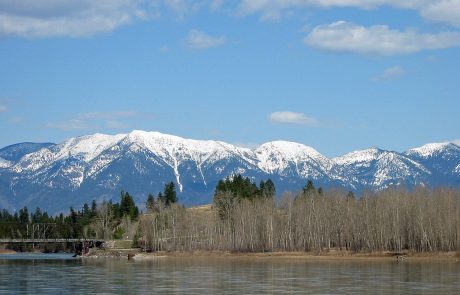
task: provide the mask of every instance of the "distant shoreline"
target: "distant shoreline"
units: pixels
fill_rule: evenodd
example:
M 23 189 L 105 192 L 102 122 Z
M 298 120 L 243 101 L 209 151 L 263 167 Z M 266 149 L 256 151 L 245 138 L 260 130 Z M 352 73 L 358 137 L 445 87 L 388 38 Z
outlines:
M 94 250 L 88 255 L 79 256 L 84 259 L 113 258 L 119 259 L 122 258 L 137 261 L 146 261 L 164 258 L 181 259 L 204 259 L 208 258 L 213 259 L 244 259 L 265 260 L 308 261 L 354 261 L 358 262 L 373 261 L 431 261 L 435 260 L 455 262 L 460 262 L 460 252 L 436 252 L 414 253 L 410 252 L 398 253 L 385 252 L 363 253 L 356 253 L 343 251 L 321 252 L 239 252 L 214 251 L 172 252 L 162 251 L 151 253 L 141 252 L 136 249 L 123 249 L 101 250 Z M 13 250 L 4 249 L 0 249 L 0 257 L 4 255 L 9 255 L 30 253 L 32 252 L 17 252 Z
M 118 258 L 127 257 L 129 253 L 131 259 L 138 260 L 150 260 L 158 258 L 236 258 L 265 259 L 285 259 L 292 260 L 296 259 L 305 260 L 322 260 L 345 261 L 403 261 L 407 259 L 412 261 L 433 260 L 446 260 L 460 262 L 460 252 L 433 252 L 419 253 L 405 252 L 401 253 L 385 252 L 363 253 L 357 253 L 344 251 L 314 252 L 237 252 L 215 251 L 171 252 L 161 251 L 152 253 L 138 252 L 134 252 L 133 249 L 122 249 L 118 250 L 114 249 L 112 250 L 98 250 L 94 251 L 89 255 L 81 256 L 84 258 L 98 258 L 111 257 Z
M 455 259 L 460 261 L 460 253 L 456 252 L 418 253 L 398 253 L 380 252 L 370 253 L 328 252 L 321 253 L 311 252 L 254 252 L 256 253 L 248 252 L 230 252 L 199 251 L 195 252 L 159 252 L 155 255 L 160 255 L 170 257 L 243 257 L 266 258 L 301 259 L 342 260 L 350 260 L 389 259 L 393 260 L 399 257 L 406 257 L 412 259 Z

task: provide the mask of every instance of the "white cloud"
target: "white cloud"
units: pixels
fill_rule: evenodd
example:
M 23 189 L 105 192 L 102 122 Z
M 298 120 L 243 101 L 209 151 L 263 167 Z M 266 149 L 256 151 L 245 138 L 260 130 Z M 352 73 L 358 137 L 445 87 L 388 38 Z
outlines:
M 145 116 L 144 115 L 136 111 L 130 110 L 127 111 L 107 112 L 92 112 L 82 113 L 78 115 L 78 119 L 84 120 L 89 119 L 111 120 L 123 118 L 129 118 L 141 116 Z
M 460 28 L 460 1 L 456 0 L 442 0 L 440 1 L 435 1 L 425 6 L 421 10 L 421 15 L 427 19 L 438 22 L 447 23 Z
M 203 32 L 196 30 L 191 30 L 188 34 L 187 38 L 185 40 L 186 46 L 191 49 L 204 49 L 221 46 L 225 43 L 225 37 L 213 37 Z
M 53 129 L 70 130 L 79 130 L 90 129 L 90 126 L 85 121 L 77 119 L 70 119 L 72 120 L 58 122 L 52 123 L 47 123 L 45 127 Z
M 310 8 L 318 7 L 321 8 L 346 7 L 354 7 L 364 9 L 372 9 L 384 5 L 405 8 L 417 8 L 427 0 L 403 0 L 405 1 L 397 0 L 241 0 L 238 9 L 241 15 L 261 14 L 261 19 L 270 19 L 279 18 L 285 13 L 295 9 Z
M 137 19 L 147 19 L 148 13 L 142 0 L 68 0 L 64 1 L 60 0 L 0 0 L 0 35 L 15 35 L 30 38 L 36 38 L 58 36 L 80 37 L 93 35 L 97 33 L 110 31 L 122 25 L 128 24 Z
M 343 21 L 339 21 L 328 25 L 321 25 L 314 28 L 307 36 L 304 41 L 307 46 L 317 49 L 335 52 L 343 52 L 374 55 L 391 55 L 412 53 L 424 50 L 430 50 L 447 48 L 460 46 L 460 33 L 454 32 L 441 32 L 436 34 L 420 33 L 413 30 L 402 31 L 391 29 L 385 25 L 379 25 L 366 27 Z
M 452 141 L 452 143 L 456 144 L 456 145 L 460 146 L 460 139 Z
M 405 70 L 401 67 L 399 66 L 395 66 L 385 69 L 384 72 L 380 75 L 377 76 L 373 79 L 376 81 L 384 81 L 396 78 L 401 76 L 405 74 Z
M 224 4 L 224 0 L 211 0 L 210 5 L 210 9 L 213 11 L 220 9 Z
M 268 19 L 279 18 L 288 12 L 293 10 L 313 8 L 353 7 L 366 10 L 375 9 L 384 6 L 390 6 L 396 8 L 410 9 L 418 11 L 422 17 L 433 21 L 450 24 L 454 26 L 460 27 L 460 1 L 456 0 L 241 0 L 238 9 L 240 14 L 245 15 L 260 14 L 262 19 Z
M 306 125 L 313 127 L 317 127 L 319 124 L 318 120 L 312 117 L 309 117 L 302 113 L 286 111 L 276 111 L 278 112 L 271 113 L 269 116 L 269 120 L 273 123 L 295 124 Z
M 123 120 L 130 118 L 147 118 L 152 117 L 146 113 L 142 113 L 135 111 L 129 110 L 127 111 L 99 112 L 93 112 L 81 113 L 71 119 L 59 122 L 53 122 L 46 124 L 46 127 L 49 128 L 67 130 L 89 130 L 105 128 L 116 129 L 125 129 L 129 127 Z
M 171 11 L 180 19 L 183 19 L 197 12 L 204 7 L 208 6 L 212 8 L 214 0 L 156 0 L 156 2 L 163 2 L 163 5 L 167 7 Z

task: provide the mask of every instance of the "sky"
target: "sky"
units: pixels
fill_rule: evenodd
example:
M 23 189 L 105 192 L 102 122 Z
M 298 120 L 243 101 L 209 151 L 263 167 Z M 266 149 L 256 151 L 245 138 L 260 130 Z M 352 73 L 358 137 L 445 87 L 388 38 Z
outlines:
M 96 133 L 119 134 L 134 130 L 157 131 L 189 138 L 220 140 L 248 148 L 272 140 L 285 140 L 299 142 L 313 147 L 326 156 L 333 157 L 355 150 L 376 146 L 384 149 L 402 151 L 431 142 L 460 140 L 460 0 L 180 0 L 0 0 L 0 147 L 20 142 L 61 142 L 70 137 Z

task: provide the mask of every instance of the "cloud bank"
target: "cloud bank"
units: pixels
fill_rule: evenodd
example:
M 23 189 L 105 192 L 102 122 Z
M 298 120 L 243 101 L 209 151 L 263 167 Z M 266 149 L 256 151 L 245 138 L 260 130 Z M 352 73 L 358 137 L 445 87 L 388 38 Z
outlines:
M 424 18 L 431 21 L 448 24 L 453 26 L 460 27 L 460 1 L 456 0 L 241 0 L 238 9 L 241 15 L 249 15 L 260 14 L 262 19 L 279 19 L 287 12 L 298 9 L 319 8 L 350 7 L 366 10 L 370 10 L 385 6 L 403 9 L 410 9 L 415 10 Z
M 391 29 L 385 25 L 379 25 L 367 27 L 344 21 L 339 21 L 331 24 L 317 26 L 308 34 L 304 40 L 306 45 L 313 48 L 326 51 L 376 55 L 392 55 L 413 53 L 425 50 L 443 49 L 453 47 L 460 47 L 460 33 L 454 32 L 443 32 L 435 34 L 423 33 L 419 33 L 413 30 L 402 31 Z
M 286 111 L 276 111 L 278 112 L 274 112 L 269 115 L 269 119 L 272 123 L 291 124 L 305 125 L 313 127 L 315 127 L 319 126 L 319 124 L 318 120 L 312 117 L 306 116 L 305 114 L 296 112 Z
M 129 110 L 127 111 L 101 112 L 90 112 L 78 114 L 77 116 L 68 120 L 57 122 L 53 122 L 47 123 L 45 127 L 53 129 L 59 129 L 67 131 L 72 130 L 87 130 L 96 129 L 104 127 L 111 129 L 124 129 L 130 126 L 122 120 L 130 118 L 143 117 L 141 118 L 151 117 L 147 114 L 135 111 Z
M 148 15 L 144 1 L 136 0 L 99 0 L 95 1 L 89 0 L 43 0 L 39 1 L 33 0 L 0 0 L 0 35 L 15 35 L 23 37 L 31 38 L 54 37 L 58 36 L 81 37 L 90 36 L 102 32 L 107 32 L 113 30 L 119 26 L 128 24 L 137 19 L 145 19 Z
M 214 37 L 207 34 L 203 32 L 196 30 L 191 30 L 188 34 L 187 38 L 185 39 L 185 43 L 188 48 L 191 49 L 197 50 L 202 49 L 206 49 L 221 46 L 225 43 L 225 37 Z

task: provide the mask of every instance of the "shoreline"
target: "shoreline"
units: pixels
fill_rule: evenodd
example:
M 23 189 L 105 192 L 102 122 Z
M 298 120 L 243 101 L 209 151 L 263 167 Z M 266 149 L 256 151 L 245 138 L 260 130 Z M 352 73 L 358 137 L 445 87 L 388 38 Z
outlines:
M 0 255 L 9 255 L 16 254 L 19 253 L 13 250 L 5 249 L 0 249 Z
M 205 258 L 220 259 L 225 258 L 236 259 L 240 258 L 259 259 L 299 260 L 304 261 L 310 260 L 333 261 L 406 261 L 404 260 L 417 261 L 438 260 L 447 261 L 460 262 L 460 252 L 439 252 L 425 253 L 405 252 L 401 253 L 387 252 L 358 253 L 342 251 L 306 252 L 239 252 L 217 251 L 194 251 L 190 252 L 170 251 L 161 251 L 149 253 L 138 251 L 135 249 L 113 249 L 111 250 L 94 250 L 88 255 L 80 256 L 83 258 L 126 258 L 136 260 L 149 260 L 159 258 Z
M 187 258 L 188 257 L 209 257 L 216 258 L 220 257 L 224 258 L 227 257 L 258 258 L 281 259 L 323 260 L 402 260 L 406 259 L 415 260 L 427 260 L 438 259 L 460 261 L 460 253 L 458 252 L 421 253 L 396 253 L 384 252 L 362 253 L 338 252 L 333 253 L 329 252 L 317 253 L 319 252 L 230 252 L 208 251 L 196 251 L 192 252 L 167 252 L 147 253 L 147 255 L 167 257 Z
M 240 258 L 259 259 L 299 260 L 304 261 L 308 260 L 335 261 L 405 261 L 403 260 L 417 261 L 438 260 L 460 262 L 460 251 L 440 252 L 403 252 L 399 253 L 393 252 L 387 252 L 357 253 L 349 251 L 332 250 L 319 252 L 284 252 L 280 251 L 272 252 L 250 252 L 208 251 L 173 251 L 143 252 L 140 249 L 130 248 L 128 249 L 91 249 L 89 254 L 78 256 L 85 259 L 98 258 L 126 258 L 136 260 L 149 260 L 157 258 L 205 258 L 220 259 L 225 258 L 236 259 Z M 0 249 L 0 255 L 10 255 L 15 254 L 34 253 L 32 252 L 17 252 L 13 250 L 5 249 Z

